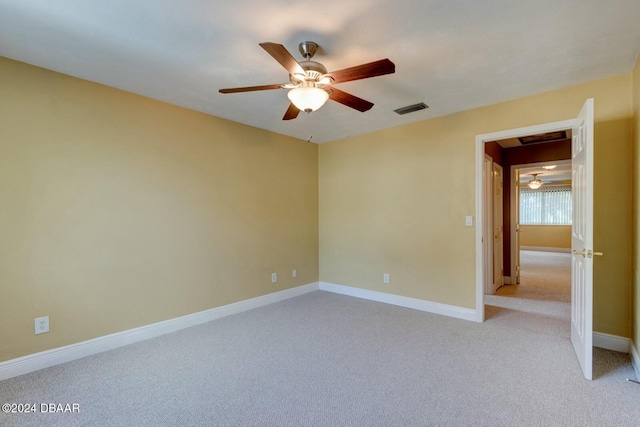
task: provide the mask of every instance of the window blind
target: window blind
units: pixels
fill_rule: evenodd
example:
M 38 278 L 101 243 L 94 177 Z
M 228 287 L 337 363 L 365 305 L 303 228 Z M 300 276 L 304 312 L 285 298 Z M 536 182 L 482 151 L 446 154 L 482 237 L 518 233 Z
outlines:
M 571 225 L 572 221 L 572 199 L 570 186 L 563 185 L 561 186 L 544 186 L 536 190 L 531 189 L 526 186 L 520 187 L 520 224 L 529 225 Z

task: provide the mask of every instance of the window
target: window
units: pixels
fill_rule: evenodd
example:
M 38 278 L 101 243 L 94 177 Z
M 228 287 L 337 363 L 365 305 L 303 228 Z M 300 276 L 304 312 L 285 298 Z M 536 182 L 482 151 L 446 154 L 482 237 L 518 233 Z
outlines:
M 520 224 L 529 225 L 571 225 L 572 221 L 572 207 L 571 186 L 544 186 L 536 191 L 524 186 L 520 188 Z

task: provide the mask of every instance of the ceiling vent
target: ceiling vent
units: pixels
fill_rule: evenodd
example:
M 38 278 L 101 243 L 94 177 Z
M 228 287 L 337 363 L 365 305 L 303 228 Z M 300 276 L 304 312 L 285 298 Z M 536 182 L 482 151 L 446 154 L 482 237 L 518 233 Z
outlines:
M 394 110 L 397 114 L 402 115 L 429 108 L 425 103 L 424 104 L 423 102 L 415 104 L 399 108 Z
M 522 145 L 535 144 L 539 143 L 556 141 L 561 140 L 567 139 L 567 132 L 563 130 L 563 131 L 550 132 L 546 133 L 520 137 L 518 139 Z

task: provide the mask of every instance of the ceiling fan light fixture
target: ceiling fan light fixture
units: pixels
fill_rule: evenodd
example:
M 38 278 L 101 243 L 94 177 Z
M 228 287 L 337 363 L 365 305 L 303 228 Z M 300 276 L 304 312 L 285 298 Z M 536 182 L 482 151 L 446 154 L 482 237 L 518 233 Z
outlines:
M 534 180 L 529 181 L 527 185 L 532 189 L 534 190 L 538 189 L 542 186 L 542 182 L 540 180 L 536 179 Z
M 329 94 L 325 90 L 312 86 L 303 86 L 290 90 L 287 95 L 291 102 L 301 111 L 309 113 L 317 110 L 322 107 L 329 98 Z
M 543 184 L 541 180 L 537 178 L 537 174 L 532 174 L 532 178 L 533 177 L 529 182 L 528 180 L 527 184 L 529 188 L 534 190 L 539 189 L 542 185 Z
M 533 174 L 533 179 L 530 180 L 527 184 L 529 188 L 534 190 L 539 189 L 542 185 L 543 184 L 541 180 L 539 179 L 537 179 L 537 174 Z
M 543 169 L 548 170 L 552 170 L 556 168 L 558 166 L 556 165 L 549 165 L 545 166 L 542 166 Z

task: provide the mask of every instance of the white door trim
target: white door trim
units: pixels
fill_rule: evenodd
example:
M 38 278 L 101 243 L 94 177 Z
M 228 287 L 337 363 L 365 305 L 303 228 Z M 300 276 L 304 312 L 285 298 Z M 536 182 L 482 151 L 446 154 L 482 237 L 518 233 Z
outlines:
M 526 136 L 534 134 L 544 133 L 563 130 L 573 128 L 577 122 L 577 118 L 561 121 L 495 132 L 476 135 L 475 169 L 476 197 L 476 273 L 476 321 L 480 322 L 484 321 L 484 282 L 483 278 L 484 270 L 484 253 L 482 241 L 483 227 L 477 224 L 484 225 L 484 206 L 485 194 L 483 182 L 483 171 L 485 151 L 485 143 L 491 141 Z

